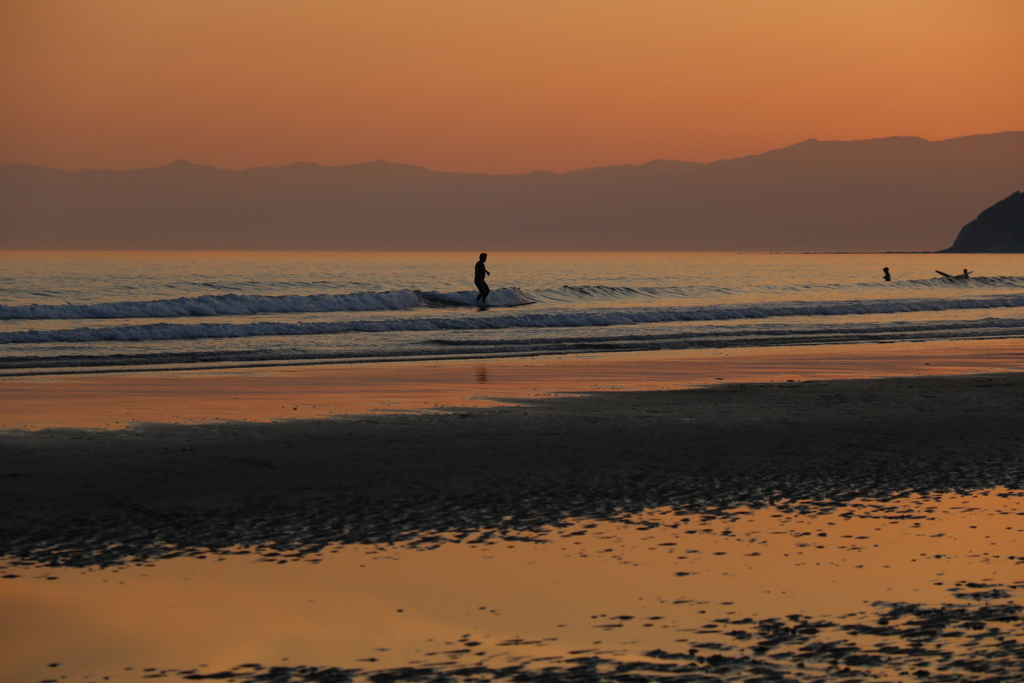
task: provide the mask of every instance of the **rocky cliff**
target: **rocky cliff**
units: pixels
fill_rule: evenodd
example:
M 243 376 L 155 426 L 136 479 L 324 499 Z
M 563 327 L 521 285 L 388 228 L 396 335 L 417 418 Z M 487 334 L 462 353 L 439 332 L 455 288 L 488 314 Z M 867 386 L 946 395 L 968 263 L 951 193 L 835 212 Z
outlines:
M 1018 191 L 986 209 L 975 219 L 962 228 L 952 246 L 941 251 L 951 253 L 1024 253 L 1024 193 Z

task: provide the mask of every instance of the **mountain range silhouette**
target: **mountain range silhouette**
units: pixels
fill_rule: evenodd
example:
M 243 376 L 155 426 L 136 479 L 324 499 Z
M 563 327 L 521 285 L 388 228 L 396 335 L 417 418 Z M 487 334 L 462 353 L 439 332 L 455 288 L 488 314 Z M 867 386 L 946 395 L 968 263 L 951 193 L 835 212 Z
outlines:
M 382 161 L 341 166 L 306 163 L 233 171 L 179 161 L 153 169 L 65 171 L 25 165 L 0 166 L 0 249 L 439 250 L 508 250 L 932 251 L 949 244 L 960 228 L 983 208 L 1024 186 L 1024 132 L 1008 132 L 931 142 L 913 136 L 857 141 L 808 141 L 766 153 L 705 164 L 663 160 L 559 173 L 541 171 L 514 175 L 442 172 Z

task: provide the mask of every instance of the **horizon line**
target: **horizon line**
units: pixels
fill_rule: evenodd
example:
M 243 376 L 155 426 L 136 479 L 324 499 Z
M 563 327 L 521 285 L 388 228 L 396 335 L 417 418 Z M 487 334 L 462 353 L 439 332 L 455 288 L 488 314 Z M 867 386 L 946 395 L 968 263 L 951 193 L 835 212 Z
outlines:
M 369 250 L 351 249 L 347 250 L 325 249 L 167 249 L 153 248 L 149 249 L 85 248 L 51 249 L 29 248 L 0 248 L 0 254 L 17 252 L 22 253 L 79 253 L 83 252 L 104 253 L 208 253 L 245 254 L 285 253 L 300 254 L 413 254 L 420 253 L 443 254 L 479 253 L 474 250 L 433 249 L 403 250 L 385 250 L 381 249 Z M 651 249 L 635 250 L 624 249 L 614 250 L 546 250 L 542 249 L 530 250 L 492 250 L 487 254 L 678 254 L 730 254 L 797 255 L 884 255 L 907 254 L 939 254 L 947 252 L 923 250 L 847 251 L 769 250 L 753 250 L 749 251 L 735 250 L 655 250 Z M 987 254 L 999 252 L 965 252 L 968 253 Z

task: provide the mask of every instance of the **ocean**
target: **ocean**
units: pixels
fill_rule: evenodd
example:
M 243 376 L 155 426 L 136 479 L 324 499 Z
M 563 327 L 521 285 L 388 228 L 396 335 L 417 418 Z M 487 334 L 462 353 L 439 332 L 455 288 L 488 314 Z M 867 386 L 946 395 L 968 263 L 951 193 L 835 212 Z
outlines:
M 318 362 L 355 362 L 680 349 L 1015 337 L 1024 335 L 1024 255 L 901 254 L 572 253 L 491 253 L 487 262 L 491 292 L 486 311 L 477 309 L 472 279 L 477 253 L 80 252 L 0 252 L 0 374 L 10 375 L 143 369 L 158 370 Z M 935 270 L 959 274 L 965 267 L 974 272 L 968 281 L 940 278 Z M 882 280 L 882 267 L 889 267 L 893 281 Z

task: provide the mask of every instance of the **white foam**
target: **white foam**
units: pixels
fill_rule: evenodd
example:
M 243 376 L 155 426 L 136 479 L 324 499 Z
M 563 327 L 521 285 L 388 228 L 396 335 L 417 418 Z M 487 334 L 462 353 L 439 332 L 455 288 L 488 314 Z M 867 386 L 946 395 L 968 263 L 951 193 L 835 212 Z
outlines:
M 164 323 L 50 330 L 34 330 L 0 333 L 0 344 L 62 342 L 130 341 L 296 335 L 315 335 L 354 332 L 383 332 L 502 329 L 518 328 L 589 327 L 693 321 L 734 320 L 800 316 L 832 316 L 1024 307 L 1024 294 L 973 299 L 872 300 L 829 302 L 797 302 L 691 307 L 614 309 L 484 314 L 389 318 L 333 322 L 180 323 Z M 465 298 L 475 297 L 473 292 L 458 293 Z
M 95 319 L 201 317 L 271 313 L 293 313 L 401 310 L 433 305 L 475 305 L 476 291 L 424 292 L 406 289 L 396 291 L 376 292 L 370 291 L 339 295 L 329 294 L 272 296 L 237 294 L 211 295 L 152 301 L 125 301 L 91 304 L 68 304 L 58 305 L 34 304 L 15 306 L 0 305 L 0 320 L 25 319 Z M 501 288 L 493 291 L 488 299 L 488 306 L 508 306 L 532 303 L 515 288 Z

